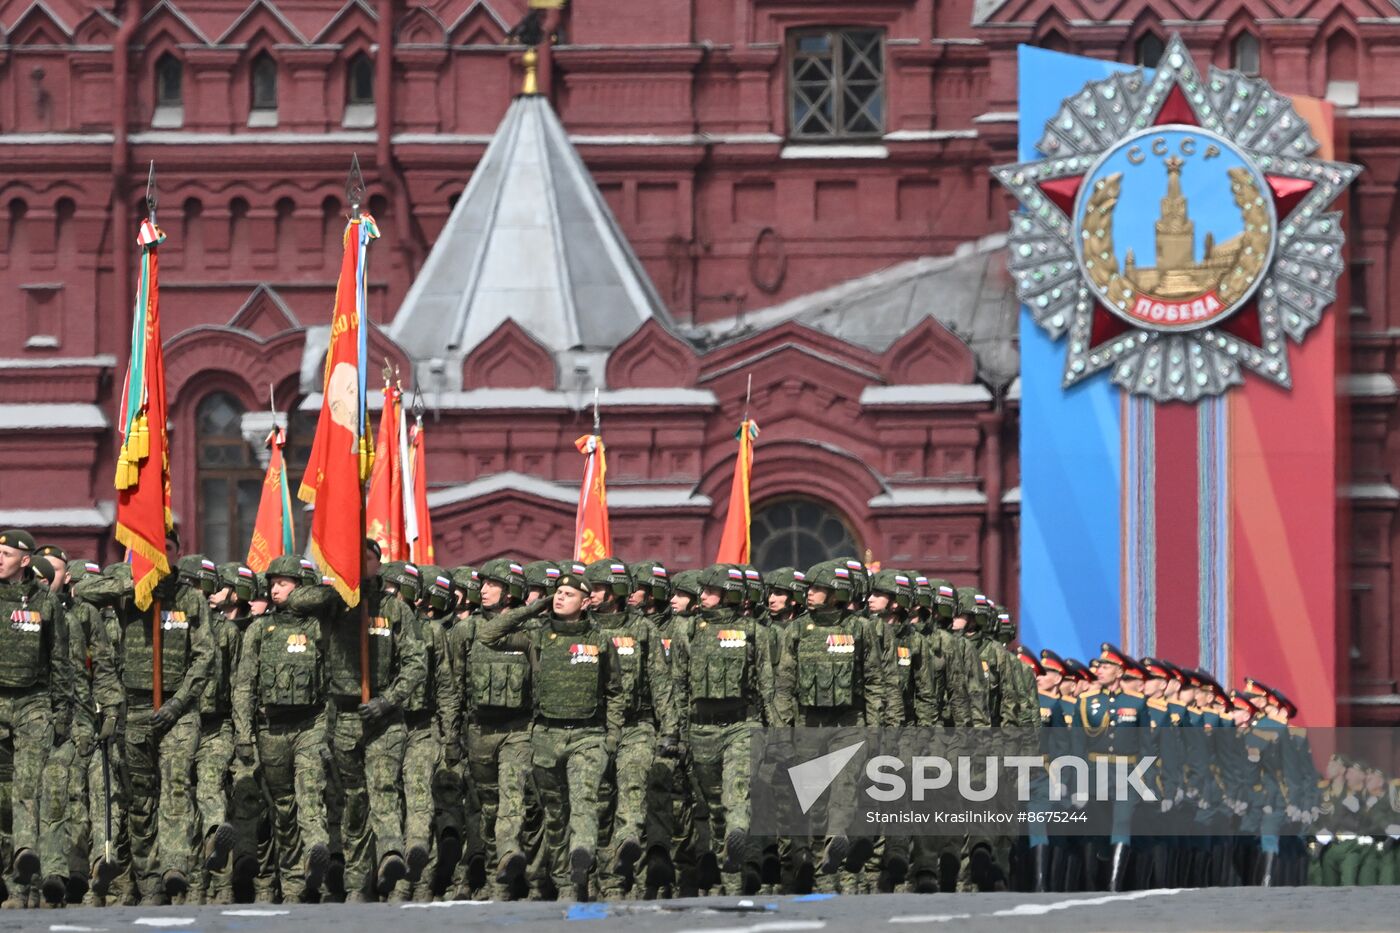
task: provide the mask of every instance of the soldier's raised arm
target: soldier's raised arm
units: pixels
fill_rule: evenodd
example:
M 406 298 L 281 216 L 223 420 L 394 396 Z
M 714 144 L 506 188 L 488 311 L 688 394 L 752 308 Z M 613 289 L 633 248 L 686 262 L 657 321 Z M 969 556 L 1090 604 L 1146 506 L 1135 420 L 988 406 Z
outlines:
M 527 650 L 530 640 L 527 633 L 523 630 L 527 622 L 548 611 L 552 606 L 552 600 L 541 598 L 528 605 L 518 606 L 503 612 L 491 619 L 479 618 L 476 624 L 476 638 L 483 644 L 496 650 L 519 651 Z

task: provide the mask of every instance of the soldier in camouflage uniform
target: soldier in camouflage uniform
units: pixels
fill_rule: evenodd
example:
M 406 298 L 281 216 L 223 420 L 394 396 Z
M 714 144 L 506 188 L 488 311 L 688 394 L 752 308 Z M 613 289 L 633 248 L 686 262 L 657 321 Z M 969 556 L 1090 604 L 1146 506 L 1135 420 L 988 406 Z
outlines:
M 745 599 L 746 584 L 742 569 L 716 563 L 701 573 L 699 610 L 690 615 L 684 633 L 686 657 L 672 656 L 677 676 L 685 679 L 690 700 L 688 745 L 691 758 L 692 782 L 698 805 L 709 813 L 711 855 L 718 861 L 725 893 L 738 894 L 744 889 L 743 872 L 747 866 L 757 880 L 759 852 L 750 837 L 751 729 L 773 720 L 773 671 L 766 627 L 738 614 Z
M 64 602 L 77 687 L 74 707 L 72 744 L 75 751 L 66 781 L 73 812 L 70 816 L 71 857 L 79 863 L 69 868 L 88 876 L 88 889 L 83 901 L 86 906 L 104 906 L 112 883 L 127 863 L 117 839 L 107 840 L 108 794 L 111 798 L 113 835 L 117 834 L 124 820 L 116 767 L 118 747 L 116 740 L 125 701 L 106 618 L 93 604 L 72 597 L 72 588 L 86 576 L 102 572 L 96 564 L 79 560 L 67 563 L 63 574 L 68 580 L 60 598 Z M 108 768 L 106 780 L 103 774 L 104 757 Z M 64 780 L 47 774 L 44 780 Z
M 608 556 L 587 566 L 584 577 L 596 601 L 589 612 L 601 632 L 611 639 L 618 658 L 625 703 L 625 718 L 614 760 L 611 780 L 606 780 L 601 795 L 605 807 L 601 833 L 603 842 L 611 851 L 598 875 L 599 891 L 606 900 L 621 897 L 632 885 L 637 860 L 643 853 L 643 839 L 650 844 L 669 845 L 670 827 L 649 826 L 647 806 L 660 796 L 653 791 L 653 769 L 656 758 L 675 759 L 679 752 L 679 732 L 669 662 L 658 631 L 640 609 L 630 609 L 623 603 L 634 588 L 628 567 Z
M 552 601 L 537 600 L 529 606 L 479 622 L 476 633 L 479 644 L 493 651 L 525 651 L 533 676 L 532 766 L 546 821 L 547 866 L 563 902 L 586 896 L 589 876 L 597 858 L 601 812 L 597 791 L 609 761 L 616 751 L 626 715 L 617 652 L 609 638 L 597 630 L 584 606 L 588 584 L 573 567 L 560 575 Z
M 409 877 L 389 895 L 392 902 L 407 900 L 426 902 L 432 900 L 432 886 L 439 875 L 449 876 L 460 859 L 461 823 L 435 819 L 448 809 L 442 796 L 455 755 L 460 700 L 450 660 L 445 621 L 452 621 L 458 592 L 441 568 L 394 564 L 400 596 L 418 587 L 420 610 L 405 618 L 421 653 L 424 675 L 405 703 L 403 716 L 406 733 L 402 762 L 402 797 L 406 816 L 403 826 L 408 845 Z
M 335 622 L 325 634 L 325 661 L 332 760 L 343 801 L 340 829 L 347 903 L 360 903 L 374 899 L 374 892 L 387 892 L 415 868 L 421 872 L 429 857 L 425 842 L 415 848 L 405 849 L 402 771 L 405 759 L 407 710 L 420 693 L 426 674 L 423 648 L 412 614 L 402 601 L 387 593 L 379 572 L 377 549 L 367 543 L 366 571 L 361 583 L 361 605 L 350 607 L 337 597 Z M 361 633 L 367 623 L 369 638 L 368 670 L 362 669 Z M 363 699 L 362 685 L 368 681 L 369 701 Z
M 522 648 L 495 648 L 481 643 L 477 630 L 523 600 L 525 583 L 522 565 L 508 558 L 500 558 L 483 563 L 476 573 L 480 583 L 480 608 L 455 625 L 449 638 L 462 697 L 467 773 L 480 809 L 480 824 L 485 850 L 479 854 L 491 868 L 487 885 L 492 899 L 510 899 L 530 862 L 523 841 L 531 770 L 530 722 L 533 684 L 529 659 Z
M 200 555 L 182 557 L 179 568 L 184 582 L 204 594 L 210 603 L 209 633 L 212 650 L 207 680 L 198 701 L 197 744 L 193 765 L 199 828 L 195 838 L 202 839 L 192 900 L 197 903 L 229 904 L 233 902 L 232 880 L 229 859 L 237 838 L 235 829 L 228 819 L 228 775 L 233 756 L 231 709 L 231 684 L 242 633 L 234 619 L 242 612 L 236 590 L 227 584 L 217 565 Z M 253 582 L 252 571 L 245 567 L 246 577 L 240 577 L 234 563 L 232 577 L 250 597 Z
M 645 894 L 646 898 L 693 895 L 698 891 L 697 859 L 701 841 L 696 838 L 701 823 L 704 827 L 703 851 L 709 851 L 708 830 L 708 813 L 699 802 L 693 786 L 688 737 L 690 733 L 689 714 L 691 707 L 689 695 L 687 631 L 699 609 L 701 571 L 687 570 L 668 576 L 670 594 L 665 609 L 652 616 L 671 672 L 678 727 L 682 741 L 677 758 L 657 758 L 657 770 L 670 773 L 661 783 L 661 798 L 655 806 L 667 810 L 660 820 L 671 827 L 671 838 L 664 858 L 654 849 L 649 853 Z
M 872 576 L 867 604 L 872 617 L 888 628 L 894 650 L 887 658 L 887 703 L 884 724 L 894 728 L 938 725 L 941 717 L 940 700 L 946 693 L 944 659 L 925 650 L 927 642 L 910 621 L 915 602 L 912 576 L 903 571 L 882 569 Z M 872 877 L 881 891 L 891 891 L 906 881 L 914 849 L 914 838 L 897 834 L 884 836 L 864 868 L 867 885 Z M 929 750 L 902 743 L 905 754 L 927 754 Z M 921 855 L 928 850 L 920 847 Z
M 774 705 L 779 725 L 832 729 L 828 744 L 833 748 L 851 744 L 859 727 L 880 725 L 885 717 L 887 660 L 882 652 L 885 637 L 868 617 L 850 610 L 853 598 L 852 569 L 845 560 L 818 563 L 805 574 L 808 585 L 805 611 L 782 633 L 779 665 L 776 672 Z M 845 867 L 860 867 L 873 851 L 870 839 L 857 837 L 854 846 L 845 826 L 853 819 L 855 789 L 838 786 L 828 800 L 829 832 L 821 836 L 800 840 L 793 857 L 799 867 L 810 865 L 816 847 L 822 847 L 815 884 L 818 889 L 832 892 L 840 887 L 839 874 Z
M 272 812 L 274 848 L 282 894 L 285 900 L 315 900 L 330 863 L 326 809 L 327 705 L 325 617 L 334 611 L 330 591 L 320 584 L 320 576 L 313 566 L 308 573 L 297 558 L 287 555 L 272 560 L 267 571 L 273 610 L 246 630 L 232 694 L 236 755 L 244 764 L 258 763 Z
M 172 573 L 156 585 L 151 606 L 142 611 L 135 606 L 130 565 L 114 564 L 102 575 L 83 579 L 75 592 L 80 598 L 117 609 L 122 631 L 118 664 L 128 699 L 124 755 L 127 774 L 128 824 L 134 873 L 143 905 L 158 905 L 187 893 L 194 857 L 198 813 L 191 795 L 191 775 L 198 744 L 198 706 L 214 659 L 207 596 Z M 153 628 L 160 627 L 162 705 L 155 709 Z M 175 564 L 179 543 L 173 532 L 166 544 L 167 555 Z
M 42 788 L 45 766 L 54 749 L 67 741 L 71 726 L 74 671 L 68 645 L 68 628 L 61 605 L 52 595 L 47 584 L 30 569 L 36 542 L 23 530 L 0 531 L 0 608 L 10 623 L 0 630 L 0 742 L 13 761 L 13 775 L 8 787 L 12 812 L 12 840 L 14 855 L 7 908 L 27 906 L 26 889 L 36 876 L 42 877 L 42 898 L 50 905 L 61 906 L 67 897 L 67 828 L 60 814 L 50 813 L 57 801 Z

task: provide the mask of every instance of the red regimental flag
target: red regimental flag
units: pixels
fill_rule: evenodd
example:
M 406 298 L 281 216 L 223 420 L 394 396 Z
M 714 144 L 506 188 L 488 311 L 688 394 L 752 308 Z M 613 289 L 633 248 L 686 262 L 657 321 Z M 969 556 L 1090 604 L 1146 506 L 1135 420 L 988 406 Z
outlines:
M 410 453 L 410 464 L 412 484 L 410 510 L 413 520 L 411 543 L 411 559 L 415 564 L 435 564 L 431 519 L 427 502 L 426 458 L 425 437 L 422 421 L 418 419 L 413 430 Z
M 601 559 L 612 552 L 606 498 L 605 467 L 605 449 L 600 435 L 587 435 L 576 439 L 576 448 L 587 458 L 576 516 L 575 560 L 587 563 Z
M 393 561 L 408 559 L 407 538 L 405 532 L 405 498 L 404 475 L 399 436 L 401 423 L 401 391 L 394 387 L 384 386 L 384 401 L 366 507 L 366 535 L 380 544 L 382 560 Z
M 736 462 L 726 520 L 715 563 L 736 564 L 750 564 L 750 483 L 753 460 L 753 442 L 759 434 L 758 426 L 752 420 L 744 420 L 736 436 L 739 441 L 739 449 Z
M 154 587 L 172 571 L 165 552 L 166 532 L 172 527 L 165 385 L 158 294 L 158 247 L 165 237 L 149 218 L 141 224 L 138 240 L 142 251 L 133 318 L 131 356 L 122 398 L 119 427 L 121 440 L 115 482 L 118 497 L 115 534 L 118 542 L 129 550 L 136 606 L 143 610 L 151 606 Z
M 344 254 L 337 286 L 323 384 L 323 401 L 311 453 L 298 497 L 314 506 L 310 550 L 349 607 L 358 606 L 363 544 L 364 483 L 374 456 L 369 444 L 365 399 L 366 337 L 363 318 L 365 311 L 365 255 L 369 241 L 379 235 L 372 218 L 367 213 L 349 221 L 344 238 Z
M 282 452 L 287 437 L 282 429 L 276 428 L 269 436 L 267 443 L 271 450 L 268 468 L 266 472 L 252 538 L 246 560 L 247 565 L 256 572 L 264 572 L 272 559 L 283 554 L 295 553 L 295 539 L 288 485 Z

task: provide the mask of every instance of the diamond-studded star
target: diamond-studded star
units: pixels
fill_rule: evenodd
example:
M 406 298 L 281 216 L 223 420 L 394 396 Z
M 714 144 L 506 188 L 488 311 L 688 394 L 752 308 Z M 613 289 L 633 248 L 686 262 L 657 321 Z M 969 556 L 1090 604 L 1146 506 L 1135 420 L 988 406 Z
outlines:
M 1359 174 L 1358 166 L 1316 158 L 1320 145 L 1288 96 L 1277 93 L 1262 79 L 1212 67 L 1204 81 L 1179 36 L 1173 36 L 1150 78 L 1141 68 L 1092 82 L 1063 103 L 1036 146 L 1045 158 L 992 169 L 1025 209 L 1012 213 L 1009 268 L 1020 299 L 1052 339 L 1069 338 L 1063 382 L 1066 388 L 1105 370 L 1124 389 L 1163 401 L 1193 401 L 1243 382 L 1245 368 L 1285 388 L 1291 385 L 1287 340 L 1302 341 L 1334 300 L 1343 262 L 1344 231 L 1340 212 L 1326 210 Z M 1129 223 L 1114 224 L 1120 190 L 1133 182 L 1114 167 L 1142 165 L 1149 156 L 1160 159 L 1168 174 L 1151 176 L 1158 196 L 1169 183 L 1156 226 L 1156 267 L 1137 269 L 1132 248 L 1123 255 L 1113 245 L 1133 242 Z M 1199 259 L 1180 186 L 1183 171 L 1204 174 L 1190 160 L 1213 160 L 1224 193 L 1240 210 L 1239 234 L 1217 244 L 1206 235 L 1204 253 Z M 1188 161 L 1167 153 L 1169 146 L 1179 148 Z M 1173 197 L 1180 207 L 1169 216 Z

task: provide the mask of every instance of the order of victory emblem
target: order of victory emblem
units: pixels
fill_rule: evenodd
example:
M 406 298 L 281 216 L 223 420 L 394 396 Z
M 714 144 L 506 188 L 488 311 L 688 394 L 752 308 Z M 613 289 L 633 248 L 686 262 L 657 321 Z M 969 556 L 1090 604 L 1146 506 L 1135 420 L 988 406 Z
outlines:
M 1344 267 L 1342 214 L 1325 210 L 1361 171 L 1353 165 L 1312 158 L 1320 146 L 1288 97 L 1275 92 L 1261 79 L 1214 68 L 1203 81 L 1179 36 L 1172 38 L 1152 75 L 1138 69 L 1090 83 L 1063 104 L 1036 145 L 1043 159 L 992 169 L 1025 208 L 1012 215 L 1009 267 L 1019 298 L 1053 340 L 1068 335 L 1064 388 L 1107 369 L 1116 385 L 1161 401 L 1193 401 L 1243 382 L 1244 368 L 1286 388 L 1290 386 L 1287 340 L 1301 341 L 1336 297 L 1336 282 Z

